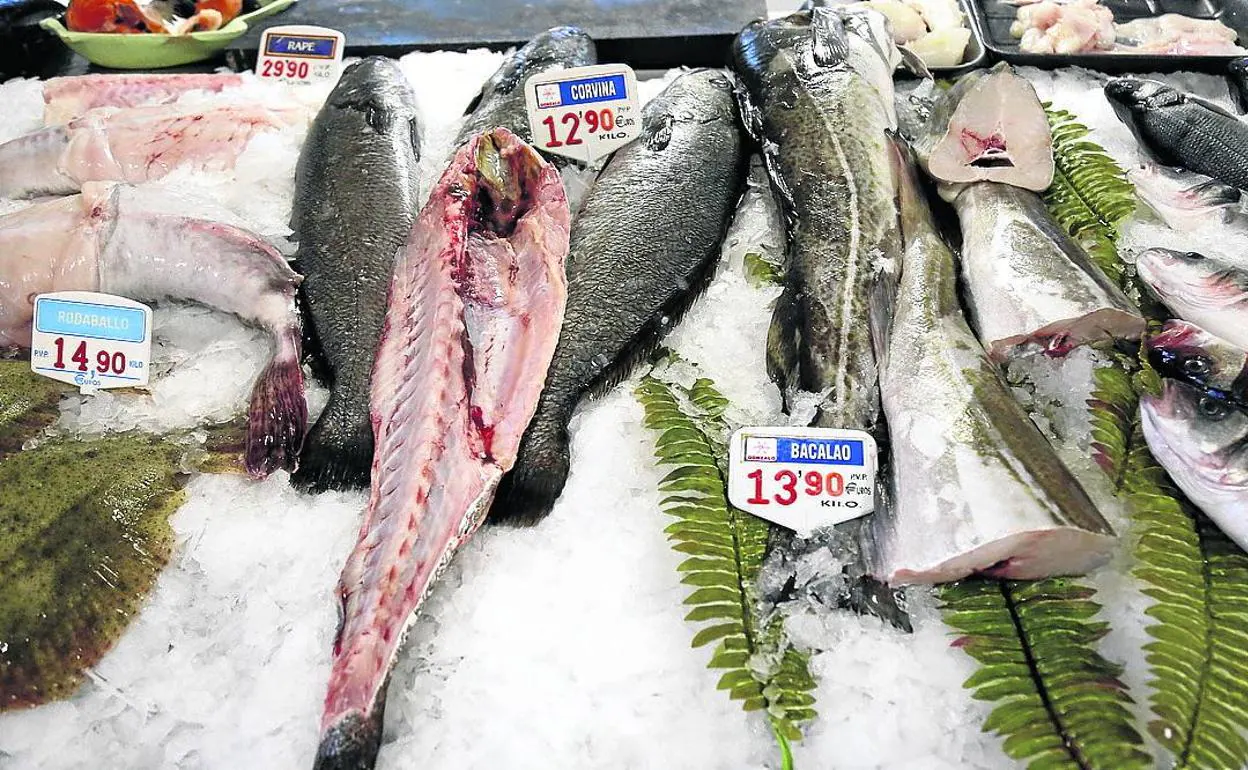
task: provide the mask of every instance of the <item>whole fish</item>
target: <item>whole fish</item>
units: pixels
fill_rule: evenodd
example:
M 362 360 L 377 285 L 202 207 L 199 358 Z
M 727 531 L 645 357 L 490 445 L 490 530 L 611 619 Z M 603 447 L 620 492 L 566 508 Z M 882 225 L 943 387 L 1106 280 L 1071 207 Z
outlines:
M 1051 183 L 1055 168 L 1051 132 L 1044 109 L 1031 83 L 1003 62 L 989 70 L 978 70 L 959 79 L 955 85 L 935 97 L 926 129 L 920 132 L 914 147 L 925 170 L 937 181 L 948 183 L 987 181 L 1009 184 L 1037 192 L 1045 190 Z
M 160 179 L 179 165 L 204 170 L 221 170 L 231 168 L 252 137 L 265 132 L 279 131 L 306 119 L 303 108 L 291 106 L 272 107 L 257 104 L 217 107 L 164 105 L 131 108 L 108 114 L 91 113 L 61 126 L 48 127 L 0 145 L 0 197 L 21 198 L 43 195 L 60 195 L 76 193 L 86 181 L 142 182 Z
M 1183 381 L 1222 401 L 1248 408 L 1248 353 L 1241 349 L 1193 324 L 1179 320 L 1166 321 L 1161 331 L 1148 339 L 1146 343 L 1150 364 L 1163 376 Z
M 1116 539 L 1112 529 L 1014 397 L 1004 379 L 968 326 L 959 303 L 955 259 L 938 233 L 914 175 L 907 173 L 901 188 L 900 213 L 905 249 L 897 306 L 881 369 L 881 394 L 890 432 L 893 500 L 889 514 L 873 516 L 877 556 L 876 575 L 892 584 L 949 582 L 977 573 L 1003 579 L 1031 579 L 1083 573 L 1109 560 Z
M 1182 382 L 1164 378 L 1161 395 L 1144 394 L 1141 398 L 1141 427 L 1150 451 L 1166 470 L 1177 487 L 1227 535 L 1242 548 L 1248 548 L 1248 413 Z
M 514 470 L 502 482 L 491 515 L 492 519 L 532 524 L 547 514 L 562 491 L 570 468 L 568 422 L 585 393 L 605 391 L 625 377 L 671 328 L 712 276 L 748 167 L 738 126 L 731 81 L 723 71 L 699 70 L 681 75 L 643 108 L 641 136 L 615 153 L 590 191 L 572 229 L 568 261 L 569 295 L 565 322 L 536 413 L 522 441 Z
M 789 402 L 794 390 L 820 394 L 814 426 L 867 430 L 881 442 L 885 439 L 872 334 L 889 322 L 902 248 L 896 204 L 896 162 L 888 132 L 896 124 L 890 66 L 856 67 L 851 52 L 868 46 L 884 53 L 896 48 L 886 26 L 858 23 L 861 16 L 880 17 L 877 11 L 817 8 L 774 20 L 749 24 L 733 45 L 734 66 L 742 79 L 745 122 L 763 148 L 771 185 L 785 213 L 788 244 L 783 292 L 775 308 L 768 336 L 768 372 Z M 798 545 L 786 532 L 773 537 L 772 553 L 833 543 L 847 579 L 845 602 L 859 611 L 874 613 L 905 629 L 909 621 L 888 588 L 865 578 L 864 556 L 854 546 L 869 529 L 869 519 L 855 519 L 837 526 L 842 537 L 817 537 Z M 897 57 L 880 52 L 877 62 L 895 61 Z
M 1126 77 L 1111 80 L 1104 86 L 1104 92 L 1119 119 L 1129 127 L 1142 147 L 1161 164 L 1178 166 L 1200 173 L 1241 189 L 1248 189 L 1248 125 L 1220 107 L 1200 99 L 1186 95 L 1160 82 Z
M 317 770 L 372 768 L 381 740 L 386 681 L 403 636 L 438 573 L 481 523 L 500 477 L 512 466 L 523 430 L 533 414 L 558 335 L 566 298 L 564 264 L 568 241 L 569 212 L 558 172 L 507 129 L 495 129 L 461 146 L 421 212 L 397 263 L 372 385 L 372 413 L 377 432 L 371 494 L 356 546 L 346 562 L 338 587 L 343 607 L 323 713 Z
M 1248 271 L 1219 259 L 1195 253 L 1155 248 L 1142 252 L 1137 259 L 1136 269 L 1140 278 L 1158 299 L 1178 317 L 1191 322 L 1220 337 L 1241 349 L 1248 349 Z
M 1037 342 L 1051 355 L 1061 355 L 1085 343 L 1116 339 L 1139 339 L 1145 322 L 1130 300 L 1096 267 L 1083 249 L 1055 222 L 1038 194 L 1017 187 L 991 182 L 977 182 L 964 187 L 953 201 L 963 233 L 962 268 L 973 324 L 990 356 L 1000 362 L 1017 348 Z
M 1248 113 L 1248 58 L 1242 58 L 1231 61 L 1228 66 L 1227 77 L 1229 94 L 1238 111 L 1242 113 Z
M 532 142 L 528 119 L 524 85 L 528 78 L 541 73 L 596 64 L 597 56 L 595 43 L 586 33 L 575 27 L 561 26 L 542 32 L 508 57 L 501 66 L 484 84 L 481 91 L 465 111 L 467 118 L 456 141 L 457 146 L 480 132 L 497 127 L 505 127 L 527 142 Z
M 272 335 L 275 354 L 254 384 L 249 412 L 245 465 L 252 476 L 261 477 L 280 467 L 292 468 L 305 433 L 307 416 L 300 356 L 301 326 L 293 301 L 299 279 L 275 248 L 255 234 L 229 223 L 232 217 L 207 202 L 186 198 L 171 191 L 125 185 L 87 184 L 81 194 L 41 203 L 0 218 L 0 337 L 0 346 L 29 347 L 34 297 L 40 293 L 72 290 L 105 292 L 141 301 L 176 300 L 193 302 L 228 312 Z
M 90 110 L 103 107 L 120 108 L 172 103 L 188 92 L 197 91 L 215 93 L 243 85 L 243 76 L 233 73 L 183 74 L 121 73 L 53 77 L 43 84 L 44 124 L 50 126 L 63 124 L 80 117 Z
M 1146 164 L 1128 172 L 1128 177 L 1134 186 L 1137 195 L 1169 228 L 1185 231 L 1197 231 L 1209 227 L 1227 227 L 1242 235 L 1248 235 L 1248 213 L 1244 210 L 1243 192 L 1237 188 L 1203 176 L 1151 164 Z
M 417 209 L 417 166 L 421 149 L 415 95 L 395 61 L 372 56 L 348 66 L 312 124 L 297 167 L 292 225 L 299 247 L 295 263 L 304 277 L 299 294 L 310 327 L 308 337 L 316 339 L 332 382 L 331 395 L 323 413 L 309 432 L 292 483 L 317 490 L 367 486 L 373 455 L 373 427 L 370 420 L 369 397 L 373 365 L 387 305 L 387 293 L 396 256 L 405 242 Z

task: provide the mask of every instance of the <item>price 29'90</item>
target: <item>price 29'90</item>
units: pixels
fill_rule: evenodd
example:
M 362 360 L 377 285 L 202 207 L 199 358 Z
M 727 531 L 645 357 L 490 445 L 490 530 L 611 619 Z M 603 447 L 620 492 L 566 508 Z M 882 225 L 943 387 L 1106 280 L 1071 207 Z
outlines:
M 838 472 L 821 473 L 816 471 L 808 471 L 800 474 L 790 469 L 777 470 L 769 479 L 765 479 L 763 469 L 756 469 L 746 475 L 754 482 L 753 495 L 747 500 L 749 504 L 762 505 L 774 503 L 784 506 L 791 505 L 797 501 L 799 496 L 814 497 L 826 496 L 836 498 L 845 493 L 845 483 L 843 475 Z M 779 489 L 773 492 L 764 488 L 777 484 Z
M 95 355 L 95 370 L 102 374 L 112 373 L 119 376 L 126 371 L 127 365 L 126 355 L 119 351 L 111 353 L 101 348 Z M 87 343 L 83 340 L 71 352 L 68 360 L 70 364 L 76 364 L 77 371 L 84 372 L 88 371 L 90 360 L 87 349 Z M 68 369 L 65 357 L 66 349 L 64 337 L 58 337 L 53 341 L 56 348 L 56 358 L 54 364 L 55 369 Z
M 614 111 L 610 108 L 604 108 L 597 110 L 585 110 L 581 112 L 570 112 L 563 115 L 557 126 L 554 116 L 548 116 L 541 122 L 548 128 L 549 136 L 545 146 L 556 147 L 584 144 L 584 140 L 578 134 L 583 124 L 586 131 L 593 133 L 600 131 L 611 131 L 615 129 L 616 123 Z M 561 128 L 563 133 L 562 140 L 558 132 Z
M 295 79 L 307 79 L 310 71 L 308 62 L 282 59 L 264 59 L 261 72 L 261 77 L 283 77 Z

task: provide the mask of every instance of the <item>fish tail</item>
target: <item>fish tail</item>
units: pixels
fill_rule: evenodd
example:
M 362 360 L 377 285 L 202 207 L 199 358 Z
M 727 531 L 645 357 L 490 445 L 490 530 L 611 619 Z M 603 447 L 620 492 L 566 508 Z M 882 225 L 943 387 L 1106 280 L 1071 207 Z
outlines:
M 331 725 L 323 730 L 314 763 L 314 770 L 373 770 L 380 746 L 384 713 L 385 697 L 383 688 L 373 707 L 367 714 L 354 709 L 342 715 Z
M 249 474 L 255 478 L 264 478 L 278 468 L 293 468 L 298 457 L 307 426 L 307 408 L 304 396 L 304 381 L 300 361 L 300 330 L 296 327 L 289 327 L 280 334 L 277 341 L 277 350 L 273 359 L 261 374 L 253 388 L 249 412 L 245 465 Z
M 308 434 L 299 457 L 298 469 L 291 476 L 291 484 L 307 491 L 322 492 L 332 489 L 354 489 L 367 488 L 370 482 L 374 448 L 374 437 L 371 421 L 349 423 L 337 418 L 333 396 L 325 412 Z
M 526 526 L 536 524 L 548 514 L 564 489 L 570 466 L 569 438 L 563 422 L 553 431 L 534 430 L 541 427 L 540 414 L 530 425 L 522 441 L 514 467 L 500 482 L 489 516 L 490 522 Z

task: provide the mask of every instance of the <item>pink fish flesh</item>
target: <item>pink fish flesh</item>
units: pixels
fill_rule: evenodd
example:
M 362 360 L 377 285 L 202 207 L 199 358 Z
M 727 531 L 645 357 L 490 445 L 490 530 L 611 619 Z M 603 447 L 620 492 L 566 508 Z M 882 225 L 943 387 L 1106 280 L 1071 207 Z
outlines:
M 474 137 L 458 151 L 418 218 L 396 266 L 371 389 L 371 408 L 376 444 L 372 470 L 372 490 L 355 549 L 348 559 L 339 582 L 342 613 L 323 714 L 316 768 L 371 768 L 380 742 L 386 680 L 403 635 L 441 568 L 482 522 L 501 476 L 513 466 L 521 437 L 535 410 L 562 323 L 566 294 L 564 269 L 570 216 L 559 173 L 512 133 L 501 128 Z
M 24 198 L 39 195 L 58 195 L 76 193 L 86 181 L 144 182 L 161 178 L 178 166 L 188 165 L 200 170 L 230 169 L 251 138 L 261 133 L 280 130 L 308 117 L 302 109 L 293 107 L 273 108 L 260 105 L 237 105 L 221 108 L 162 106 L 138 107 L 107 114 L 92 113 L 62 126 L 48 127 L 0 145 L 0 197 Z
M 46 81 L 43 88 L 44 110 L 44 124 L 50 126 L 67 123 L 93 109 L 105 107 L 120 108 L 173 103 L 184 94 L 193 91 L 217 93 L 228 88 L 240 86 L 243 82 L 242 76 L 231 73 L 196 74 L 159 74 L 119 73 L 104 75 L 98 74 L 52 78 Z
M 122 185 L 88 183 L 81 194 L 46 202 L 0 217 L 0 347 L 29 347 L 34 297 L 44 292 L 75 290 L 104 292 L 143 301 L 186 300 L 228 312 L 271 333 L 276 355 L 258 378 L 252 390 L 245 463 L 252 476 L 263 477 L 278 467 L 291 467 L 302 442 L 307 420 L 300 356 L 301 326 L 293 302 L 299 279 L 276 249 L 255 234 L 222 221 L 231 218 L 225 211 L 215 219 L 213 205 L 160 190 Z

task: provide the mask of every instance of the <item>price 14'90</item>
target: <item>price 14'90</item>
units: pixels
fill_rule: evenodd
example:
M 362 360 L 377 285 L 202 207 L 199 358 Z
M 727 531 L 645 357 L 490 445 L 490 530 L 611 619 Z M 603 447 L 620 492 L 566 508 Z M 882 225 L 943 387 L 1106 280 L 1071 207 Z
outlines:
M 766 505 L 774 502 L 783 506 L 791 505 L 797 501 L 800 495 L 811 497 L 827 496 L 837 498 L 845 493 L 845 480 L 840 472 L 827 472 L 807 471 L 800 474 L 794 470 L 784 469 L 775 471 L 771 480 L 779 484 L 779 490 L 768 496 L 764 489 L 764 473 L 762 469 L 756 469 L 746 475 L 753 481 L 753 494 L 747 502 L 757 505 Z
M 585 140 L 578 135 L 583 125 L 585 130 L 590 133 L 596 133 L 600 131 L 609 132 L 616 128 L 616 119 L 614 111 L 610 108 L 584 110 L 579 112 L 570 112 L 563 114 L 557 125 L 554 116 L 547 116 L 541 122 L 550 131 L 546 146 L 553 147 L 569 146 L 583 144 Z
M 55 359 L 52 365 L 57 369 L 67 369 L 72 367 L 81 372 L 88 372 L 91 360 L 87 350 L 87 341 L 82 341 L 70 351 L 66 350 L 66 345 L 63 337 L 56 337 L 53 342 L 56 350 Z M 123 374 L 127 369 L 127 360 L 125 354 L 119 351 L 113 353 L 101 348 L 94 355 L 95 371 L 104 374 L 111 373 L 117 375 Z M 68 360 L 65 356 L 68 351 Z

